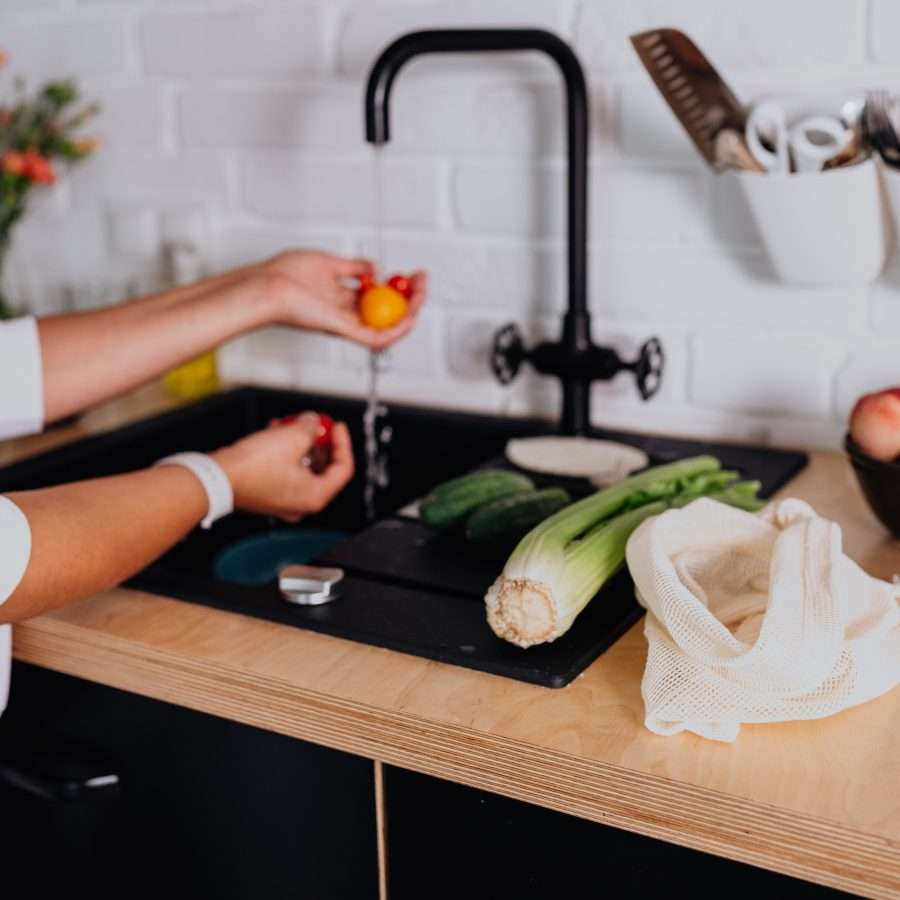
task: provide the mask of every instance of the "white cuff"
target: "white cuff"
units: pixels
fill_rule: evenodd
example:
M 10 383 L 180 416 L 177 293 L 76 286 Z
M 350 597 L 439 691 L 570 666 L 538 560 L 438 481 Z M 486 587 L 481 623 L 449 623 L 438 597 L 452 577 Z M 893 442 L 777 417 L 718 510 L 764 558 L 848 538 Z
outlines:
M 30 526 L 25 515 L 19 507 L 7 498 L 0 496 L 0 604 L 4 603 L 17 587 L 23 576 L 29 563 L 31 548 L 31 535 Z
M 0 322 L 0 439 L 35 433 L 41 431 L 44 421 L 42 356 L 36 319 L 32 316 Z
M 186 452 L 172 455 L 158 461 L 154 466 L 177 465 L 188 469 L 200 480 L 206 492 L 208 500 L 208 512 L 200 524 L 207 529 L 217 520 L 233 512 L 233 491 L 230 481 L 222 468 L 209 455 L 193 452 Z

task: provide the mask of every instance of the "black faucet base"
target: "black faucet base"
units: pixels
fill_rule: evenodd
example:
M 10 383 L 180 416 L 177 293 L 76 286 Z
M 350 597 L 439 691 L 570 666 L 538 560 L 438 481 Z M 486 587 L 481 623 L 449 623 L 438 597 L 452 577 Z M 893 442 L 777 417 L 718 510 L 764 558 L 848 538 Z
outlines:
M 523 363 L 527 361 L 541 374 L 553 375 L 559 378 L 563 388 L 561 429 L 563 434 L 584 435 L 590 428 L 590 386 L 593 381 L 611 379 L 621 371 L 630 371 L 634 374 L 640 395 L 645 402 L 654 396 L 660 387 L 665 360 L 662 345 L 658 338 L 654 337 L 645 342 L 634 360 L 624 362 L 614 348 L 596 345 L 589 341 L 578 340 L 573 351 L 569 342 L 544 342 L 529 350 L 518 327 L 511 322 L 495 334 L 491 358 L 492 369 L 500 384 L 508 385 L 515 379 Z

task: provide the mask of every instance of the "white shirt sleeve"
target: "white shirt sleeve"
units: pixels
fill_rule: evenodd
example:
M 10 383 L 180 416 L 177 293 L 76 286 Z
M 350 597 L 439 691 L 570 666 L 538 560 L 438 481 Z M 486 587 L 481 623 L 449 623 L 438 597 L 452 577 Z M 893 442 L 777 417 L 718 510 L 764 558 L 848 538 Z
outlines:
M 0 606 L 4 603 L 17 587 L 25 572 L 30 558 L 31 548 L 31 532 L 27 518 L 20 508 L 6 497 L 0 496 Z
M 26 516 L 13 502 L 0 495 L 0 604 L 6 601 L 16 588 L 24 574 L 30 558 L 31 546 L 31 532 Z M 8 697 L 11 656 L 11 628 L 7 625 L 0 625 L 0 714 L 5 709 Z
M 25 317 L 0 323 L 0 439 L 39 432 L 43 428 L 44 416 L 42 361 L 41 350 L 36 319 L 32 317 Z

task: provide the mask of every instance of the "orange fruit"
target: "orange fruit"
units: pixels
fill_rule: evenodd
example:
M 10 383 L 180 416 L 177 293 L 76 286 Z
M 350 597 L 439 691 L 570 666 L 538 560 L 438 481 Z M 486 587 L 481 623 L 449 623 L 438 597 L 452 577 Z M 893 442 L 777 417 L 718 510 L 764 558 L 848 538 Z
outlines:
M 385 284 L 378 284 L 363 291 L 359 300 L 359 312 L 361 320 L 366 326 L 379 330 L 391 328 L 402 320 L 408 311 L 408 303 L 406 299 L 400 292 Z

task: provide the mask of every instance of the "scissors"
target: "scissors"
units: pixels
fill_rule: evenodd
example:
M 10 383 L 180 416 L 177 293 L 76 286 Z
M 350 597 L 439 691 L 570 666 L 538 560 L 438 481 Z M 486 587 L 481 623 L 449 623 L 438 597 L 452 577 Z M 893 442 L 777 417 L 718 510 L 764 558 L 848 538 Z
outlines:
M 789 127 L 785 111 L 776 101 L 763 101 L 754 106 L 746 122 L 745 135 L 748 147 L 755 160 L 768 172 L 779 173 L 820 171 L 826 163 L 844 150 L 853 139 L 853 132 L 837 117 L 825 115 L 810 116 Z

